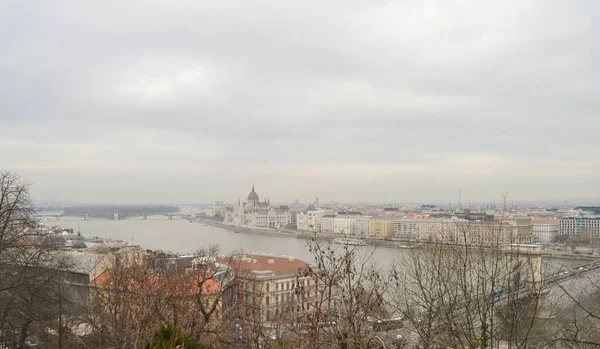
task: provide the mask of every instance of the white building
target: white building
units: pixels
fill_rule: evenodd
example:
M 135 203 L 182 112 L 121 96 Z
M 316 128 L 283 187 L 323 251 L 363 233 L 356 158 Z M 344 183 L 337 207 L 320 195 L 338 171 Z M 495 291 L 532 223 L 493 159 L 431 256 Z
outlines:
M 349 215 L 344 215 L 340 214 L 340 215 L 335 216 L 333 223 L 334 226 L 332 231 L 336 234 L 349 235 L 354 235 L 356 228 L 356 220 L 355 216 Z
M 237 204 L 225 211 L 224 223 L 235 226 L 251 228 L 276 228 L 287 227 L 292 221 L 292 214 L 288 206 L 272 207 L 267 199 L 261 203 L 258 195 L 255 191 L 253 185 L 251 193 L 247 196 L 247 202 L 242 202 L 238 200 Z
M 296 214 L 296 218 L 297 230 L 302 231 L 312 231 L 309 227 L 307 215 L 308 211 L 307 213 L 301 212 L 300 212 Z
M 552 242 L 556 239 L 559 231 L 559 221 L 556 219 L 532 219 L 532 225 L 533 241 L 545 244 Z
M 366 236 L 370 235 L 370 221 L 372 217 L 370 216 L 359 216 L 355 218 L 356 223 L 355 230 L 355 234 L 358 235 L 362 235 Z
M 330 233 L 328 234 L 334 233 L 334 222 L 336 215 L 332 214 L 327 214 L 322 217 L 321 222 L 321 232 L 324 233 Z
M 456 241 L 456 232 L 457 220 L 449 219 L 421 219 L 418 223 L 418 235 L 420 240 L 427 241 L 433 241 L 450 243 Z
M 297 223 L 298 230 L 303 231 L 319 233 L 321 232 L 322 217 L 328 212 L 322 210 L 318 210 L 314 211 L 301 212 L 296 215 Z
M 600 216 L 571 216 L 560 219 L 559 224 L 559 228 L 558 235 L 581 236 L 585 236 L 596 237 L 600 238 Z
M 410 240 L 415 239 L 419 237 L 419 220 L 412 218 L 404 218 L 396 221 L 395 226 L 394 234 L 397 238 Z
M 222 206 L 211 206 L 207 208 L 206 207 L 205 213 L 206 211 L 206 217 L 220 217 L 222 216 L 223 208 Z

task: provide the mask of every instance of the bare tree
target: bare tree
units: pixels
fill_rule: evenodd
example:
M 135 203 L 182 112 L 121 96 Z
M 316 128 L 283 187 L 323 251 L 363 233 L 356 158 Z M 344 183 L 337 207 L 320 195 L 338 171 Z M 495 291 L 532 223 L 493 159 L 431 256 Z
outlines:
M 516 245 L 520 242 L 520 230 L 502 219 L 486 222 L 460 221 L 452 227 L 457 240 L 444 244 L 430 244 L 403 254 L 392 272 L 394 286 L 391 297 L 394 309 L 404 317 L 412 332 L 412 345 L 424 348 L 436 348 L 441 346 L 461 348 L 495 348 L 504 340 L 507 346 L 520 348 L 531 347 L 540 343 L 538 337 L 533 338 L 536 313 L 539 307 L 540 294 L 534 285 L 526 286 L 528 281 L 524 276 L 535 267 L 526 265 L 527 258 Z
M 309 243 L 309 249 L 314 257 L 314 263 L 298 275 L 296 306 L 303 310 L 286 327 L 287 331 L 294 336 L 295 340 L 290 342 L 290 348 L 370 348 L 379 346 L 373 326 L 373 320 L 387 316 L 384 298 L 388 281 L 384 277 L 385 271 L 373 263 L 372 255 L 374 251 L 370 249 L 365 253 L 355 247 L 331 245 L 314 237 Z M 300 280 L 311 280 L 307 283 Z
M 557 320 L 558 326 L 551 339 L 560 347 L 577 349 L 600 348 L 600 334 L 597 329 L 600 328 L 600 278 L 591 267 L 580 271 L 565 283 L 554 279 L 550 282 L 554 287 L 554 306 L 558 309 L 557 314 Z
M 41 230 L 34 216 L 35 208 L 29 194 L 30 185 L 13 172 L 0 172 L 0 342 L 15 347 L 24 347 L 28 337 L 35 334 L 41 335 L 46 326 L 53 326 L 58 321 L 59 333 L 59 347 L 61 346 L 62 330 L 60 318 L 73 309 L 64 284 L 64 273 L 72 266 L 66 257 L 56 252 L 62 243 L 53 236 Z
M 235 281 L 230 265 L 219 263 L 218 248 L 213 247 L 197 251 L 192 267 L 183 269 L 177 267 L 161 256 L 149 256 L 143 261 L 117 265 L 113 268 L 105 272 L 92 282 L 94 298 L 88 317 L 95 333 L 88 342 L 102 347 L 123 348 L 138 347 L 152 335 L 153 331 L 161 326 L 169 325 L 188 333 L 195 339 L 214 346 L 229 345 L 235 340 L 225 320 L 230 318 L 231 308 L 223 305 L 229 297 Z

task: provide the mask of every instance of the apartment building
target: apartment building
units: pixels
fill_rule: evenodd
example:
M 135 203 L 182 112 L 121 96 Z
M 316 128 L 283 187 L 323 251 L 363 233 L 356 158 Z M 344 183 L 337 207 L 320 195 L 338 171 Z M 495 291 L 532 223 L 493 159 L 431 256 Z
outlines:
M 370 223 L 370 233 L 372 236 L 389 237 L 394 236 L 395 222 L 398 218 L 393 216 L 377 216 L 371 218 Z
M 515 217 L 497 220 L 477 221 L 468 221 L 456 222 L 454 230 L 455 238 L 456 242 L 463 244 L 476 245 L 495 245 L 518 244 L 527 244 L 532 242 L 532 226 L 530 217 Z
M 559 225 L 558 235 L 579 236 L 588 236 L 600 238 L 600 216 L 593 215 L 595 216 L 571 216 L 560 219 Z
M 457 221 L 449 219 L 421 219 L 417 221 L 418 231 L 418 239 L 422 241 L 443 242 L 447 243 L 456 241 L 456 225 Z
M 237 284 L 238 289 L 236 293 L 239 297 L 238 303 L 241 319 L 246 322 L 249 328 L 255 326 L 262 327 L 269 326 L 273 322 L 284 322 L 307 311 L 310 299 L 316 295 L 316 285 L 314 279 L 303 275 L 302 271 L 306 270 L 308 263 L 292 257 L 277 257 L 259 254 L 246 254 L 242 256 L 231 257 L 227 262 L 237 274 Z M 305 297 L 298 297 L 300 287 Z
M 529 244 L 533 242 L 532 218 L 527 216 L 509 216 L 501 220 L 502 223 L 506 223 L 512 227 L 513 239 L 515 235 L 517 240 L 521 244 Z
M 418 238 L 419 234 L 419 220 L 412 218 L 403 218 L 395 221 L 394 228 L 394 236 L 397 238 L 407 240 L 413 240 Z
M 355 234 L 357 235 L 366 236 L 370 235 L 370 222 L 372 218 L 371 216 L 359 216 L 355 218 L 356 223 L 355 230 Z
M 550 243 L 554 241 L 558 235 L 559 229 L 559 219 L 532 219 L 532 226 L 533 242 L 541 243 L 546 244 Z
M 354 235 L 356 230 L 356 221 L 355 216 L 343 214 L 338 214 L 340 215 L 335 216 L 334 222 L 334 230 L 333 228 L 335 234 L 348 235 Z
M 306 213 L 302 212 L 297 213 L 296 217 L 297 225 L 297 229 L 301 231 L 313 232 L 320 233 L 322 229 L 321 226 L 322 222 L 322 218 L 327 212 L 319 209 L 318 211 L 307 211 Z
M 321 219 L 321 232 L 324 233 L 330 233 L 328 234 L 334 233 L 334 222 L 336 215 L 332 214 L 326 214 L 328 215 L 324 215 Z

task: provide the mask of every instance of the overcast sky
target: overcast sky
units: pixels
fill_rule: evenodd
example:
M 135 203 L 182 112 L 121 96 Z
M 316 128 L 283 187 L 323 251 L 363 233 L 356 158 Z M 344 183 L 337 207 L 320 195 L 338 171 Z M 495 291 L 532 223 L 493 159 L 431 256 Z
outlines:
M 232 201 L 247 195 L 253 183 L 260 196 L 283 202 L 298 198 L 305 202 L 319 195 L 322 201 L 455 202 L 459 187 L 465 200 L 491 200 L 506 191 L 513 200 L 600 200 L 600 8 L 597 1 L 478 1 L 357 1 L 353 0 L 315 1 L 175 1 L 171 0 L 39 1 L 6 0 L 0 3 L 0 169 L 12 169 L 34 184 L 35 199 L 104 203 L 178 203 Z

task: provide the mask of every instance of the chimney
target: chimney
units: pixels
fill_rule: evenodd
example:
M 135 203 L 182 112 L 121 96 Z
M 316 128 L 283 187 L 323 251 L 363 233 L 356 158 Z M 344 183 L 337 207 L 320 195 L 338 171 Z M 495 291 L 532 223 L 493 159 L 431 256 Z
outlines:
M 275 260 L 274 262 L 274 259 L 269 259 L 268 262 L 268 264 L 274 264 Z
M 256 261 L 258 260 L 254 259 L 253 258 L 252 263 L 256 264 L 258 262 Z
M 289 256 L 288 259 L 291 263 L 292 262 L 294 261 L 294 257 L 293 256 Z

